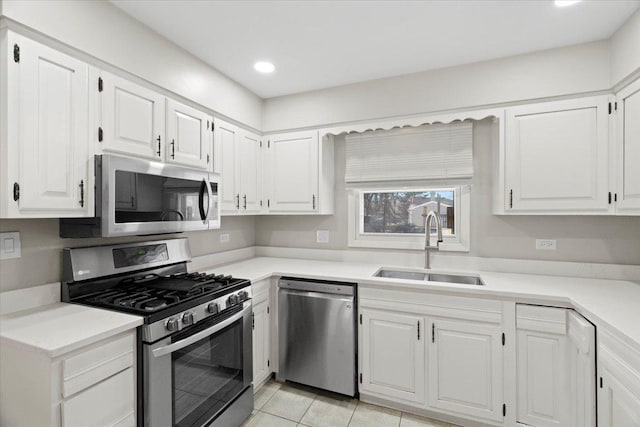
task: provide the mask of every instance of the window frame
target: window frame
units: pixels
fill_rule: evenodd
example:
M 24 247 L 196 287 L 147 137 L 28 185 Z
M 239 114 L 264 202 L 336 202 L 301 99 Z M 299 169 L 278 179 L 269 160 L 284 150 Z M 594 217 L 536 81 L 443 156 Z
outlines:
M 443 236 L 443 241 L 440 245 L 440 251 L 447 251 L 468 252 L 470 248 L 470 185 L 438 185 L 406 186 L 398 185 L 392 186 L 388 184 L 384 186 L 365 186 L 347 189 L 348 219 L 348 247 L 396 249 L 419 250 L 424 250 L 425 242 L 425 234 L 379 233 L 361 232 L 361 226 L 364 217 L 363 206 L 363 192 L 425 191 L 454 190 L 454 200 L 455 236 Z

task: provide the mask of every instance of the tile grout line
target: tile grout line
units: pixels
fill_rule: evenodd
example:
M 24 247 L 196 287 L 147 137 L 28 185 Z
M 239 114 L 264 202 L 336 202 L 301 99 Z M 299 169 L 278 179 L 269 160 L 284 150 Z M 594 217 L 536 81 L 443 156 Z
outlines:
M 313 403 L 316 399 L 318 395 L 314 393 L 314 397 L 310 404 L 305 411 L 299 421 L 296 422 L 299 424 L 300 424 L 304 418 L 304 417 L 309 410 Z
M 358 406 L 359 406 L 360 402 L 359 399 L 354 399 L 356 400 L 356 404 L 350 418 L 348 424 L 347 422 L 347 427 L 351 424 L 352 421 Z

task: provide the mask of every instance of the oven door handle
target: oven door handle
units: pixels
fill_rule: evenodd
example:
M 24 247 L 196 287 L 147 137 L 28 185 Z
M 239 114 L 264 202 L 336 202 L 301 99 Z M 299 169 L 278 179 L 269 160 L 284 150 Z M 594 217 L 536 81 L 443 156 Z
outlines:
M 221 330 L 243 317 L 247 312 L 251 310 L 251 303 L 245 304 L 242 310 L 231 317 L 206 329 L 177 342 L 152 350 L 153 357 L 160 357 L 174 352 L 188 346 Z

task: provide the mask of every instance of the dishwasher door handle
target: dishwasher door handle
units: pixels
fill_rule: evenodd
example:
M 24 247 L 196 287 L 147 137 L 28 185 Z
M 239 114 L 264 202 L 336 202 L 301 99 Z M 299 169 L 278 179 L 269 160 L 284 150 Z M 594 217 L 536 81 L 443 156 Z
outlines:
M 341 301 L 349 302 L 354 300 L 353 295 L 336 294 L 330 293 L 319 292 L 307 291 L 292 289 L 280 288 L 279 292 L 286 294 L 295 295 L 304 297 L 321 299 Z

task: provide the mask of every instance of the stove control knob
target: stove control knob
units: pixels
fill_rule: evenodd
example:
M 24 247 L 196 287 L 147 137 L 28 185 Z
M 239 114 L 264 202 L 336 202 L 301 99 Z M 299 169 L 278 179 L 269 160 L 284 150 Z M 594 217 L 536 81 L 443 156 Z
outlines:
M 238 304 L 238 297 L 235 295 L 230 295 L 227 301 L 227 307 L 232 306 Z
M 179 326 L 178 322 L 178 318 L 171 318 L 166 321 L 165 326 L 168 331 L 173 332 L 177 331 Z
M 207 312 L 213 314 L 217 314 L 219 311 L 219 306 L 217 303 L 213 302 L 214 303 L 209 303 L 207 307 Z
M 241 291 L 237 294 L 238 296 L 238 300 L 239 302 L 246 301 L 249 297 L 248 292 L 246 291 Z
M 182 317 L 182 323 L 185 325 L 192 325 L 194 322 L 195 324 L 195 314 L 192 312 L 188 312 L 190 311 L 186 312 L 185 312 Z

